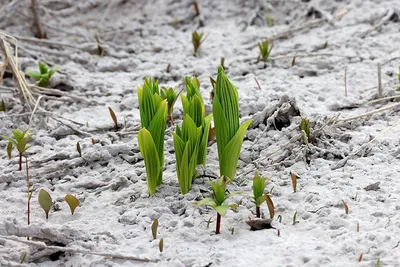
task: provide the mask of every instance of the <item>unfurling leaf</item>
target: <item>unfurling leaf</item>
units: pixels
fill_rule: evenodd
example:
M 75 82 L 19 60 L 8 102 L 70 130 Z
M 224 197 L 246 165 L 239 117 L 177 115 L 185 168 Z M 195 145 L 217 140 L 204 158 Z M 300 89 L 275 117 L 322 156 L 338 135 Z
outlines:
M 159 251 L 162 252 L 163 252 L 163 238 L 161 238 L 159 242 Z
M 296 210 L 293 216 L 293 225 L 294 225 L 298 222 L 297 219 L 297 210 Z
M 112 107 L 108 107 L 110 115 L 114 123 L 114 127 L 117 132 L 118 130 L 118 123 L 117 118 L 114 112 L 111 108 Z
M 291 173 L 291 178 L 292 182 L 293 192 L 296 192 L 297 188 L 297 175 L 295 173 Z
M 80 144 L 78 141 L 76 146 L 77 148 L 77 152 L 79 153 L 80 157 L 82 157 L 81 148 Z
M 151 225 L 152 234 L 154 241 L 157 237 L 157 233 L 158 225 L 159 224 L 158 219 L 155 219 L 153 222 L 152 227 Z
M 270 215 L 270 217 L 272 220 L 275 214 L 275 210 L 273 202 L 271 198 L 268 194 L 265 194 L 265 197 L 269 211 Z
M 46 219 L 48 219 L 49 212 L 52 206 L 52 199 L 49 193 L 43 189 L 41 189 L 39 193 L 38 200 L 39 203 L 43 210 L 45 211 L 46 215 Z
M 349 213 L 349 209 L 348 206 L 344 201 L 343 199 L 342 202 L 344 204 L 345 214 L 347 215 Z
M 7 147 L 7 154 L 9 159 L 13 158 L 12 157 L 12 153 L 13 143 L 10 141 L 9 140 Z
M 76 197 L 70 194 L 67 194 L 64 199 L 66 201 L 70 208 L 72 216 L 74 213 L 75 209 L 79 206 L 80 202 Z

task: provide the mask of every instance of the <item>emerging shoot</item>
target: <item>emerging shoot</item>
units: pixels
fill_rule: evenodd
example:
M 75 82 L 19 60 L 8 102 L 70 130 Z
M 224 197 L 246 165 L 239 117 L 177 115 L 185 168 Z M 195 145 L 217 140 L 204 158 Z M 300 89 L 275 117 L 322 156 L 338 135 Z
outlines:
M 111 108 L 112 107 L 108 107 L 110 115 L 114 123 L 114 127 L 115 131 L 118 131 L 118 123 L 117 118 L 114 112 Z
M 39 193 L 38 200 L 39 203 L 42 208 L 45 212 L 46 216 L 46 220 L 48 220 L 48 218 L 49 212 L 52 206 L 52 199 L 49 193 L 43 189 L 41 189 Z
M 171 125 L 175 124 L 174 123 L 172 115 L 174 106 L 182 90 L 181 91 L 175 90 L 172 88 L 167 89 L 166 87 L 162 87 L 160 94 L 162 99 L 166 99 L 168 104 L 168 115 Z
M 204 34 L 205 33 L 199 33 L 196 31 L 195 30 L 192 34 L 192 41 L 194 49 L 194 55 L 197 55 L 201 44 L 203 43 L 205 39 L 203 38 Z
M 227 176 L 230 180 L 234 180 L 237 165 L 241 149 L 245 134 L 252 121 L 252 120 L 247 121 L 240 125 L 239 118 L 239 111 L 238 92 L 236 88 L 227 77 L 222 66 L 218 67 L 218 74 L 215 89 L 215 94 L 213 102 L 213 109 L 215 130 L 218 150 L 218 157 L 220 169 L 220 176 Z
M 266 41 L 260 42 L 258 44 L 259 49 L 259 53 L 260 53 L 258 58 L 259 60 L 261 59 L 264 63 L 265 64 L 268 60 L 272 50 L 273 46 L 274 45 L 270 44 L 268 40 L 264 40 Z
M 216 234 L 220 234 L 221 216 L 224 216 L 229 208 L 236 209 L 237 205 L 235 204 L 226 204 L 225 202 L 228 198 L 232 196 L 233 194 L 226 195 L 226 184 L 229 178 L 225 176 L 221 176 L 221 178 L 215 181 L 211 184 L 213 191 L 214 198 L 204 198 L 203 200 L 196 202 L 196 208 L 202 205 L 211 206 L 217 213 Z
M 50 69 L 49 68 L 46 64 L 42 62 L 38 62 L 39 72 L 35 71 L 30 71 L 25 74 L 32 78 L 38 82 L 38 86 L 43 87 L 48 87 L 49 81 L 54 73 L 59 70 L 59 67 L 55 67 Z
M 155 219 L 153 222 L 152 227 L 151 225 L 152 234 L 154 241 L 157 237 L 157 233 L 158 225 L 159 224 L 158 219 Z
M 13 146 L 15 146 L 17 149 L 19 153 L 19 171 L 23 170 L 22 169 L 22 160 L 23 154 L 26 150 L 30 148 L 31 147 L 26 145 L 29 140 L 34 134 L 29 134 L 28 132 L 29 128 L 22 132 L 20 129 L 17 129 L 12 131 L 14 138 L 14 139 L 10 137 L 6 136 L 2 136 L 2 138 L 9 141 L 7 148 L 7 153 L 10 159 Z
M 79 206 L 80 202 L 76 197 L 70 194 L 67 194 L 64 199 L 67 203 L 69 206 L 71 211 L 71 215 L 73 215 L 76 208 Z
M 307 144 L 309 142 L 310 136 L 310 121 L 303 117 L 300 123 L 300 131 L 304 131 L 304 132 L 306 136 L 302 136 L 302 139 L 305 144 Z
M 260 206 L 266 199 L 264 192 L 266 186 L 267 180 L 268 179 L 260 176 L 259 175 L 258 171 L 256 171 L 255 176 L 253 179 L 253 195 L 252 197 L 256 205 L 256 216 L 257 218 L 261 218 Z

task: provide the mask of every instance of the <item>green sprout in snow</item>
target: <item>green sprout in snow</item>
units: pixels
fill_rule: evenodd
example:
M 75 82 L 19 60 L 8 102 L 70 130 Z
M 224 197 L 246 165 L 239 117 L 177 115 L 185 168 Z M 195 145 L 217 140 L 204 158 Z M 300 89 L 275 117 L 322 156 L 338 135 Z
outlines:
M 221 216 L 224 216 L 229 208 L 236 209 L 237 205 L 235 204 L 226 204 L 225 201 L 234 194 L 230 194 L 226 195 L 226 184 L 229 178 L 223 175 L 221 178 L 215 181 L 211 184 L 213 191 L 214 198 L 205 198 L 202 200 L 195 203 L 197 207 L 204 205 L 212 207 L 217 213 L 216 234 L 220 234 Z
M 150 78 L 146 78 L 144 82 L 143 88 L 138 87 L 139 108 L 142 128 L 138 134 L 139 149 L 144 159 L 147 177 L 147 184 L 150 195 L 154 194 L 156 192 L 156 188 L 162 183 L 162 172 L 164 164 L 164 138 L 166 126 L 166 122 L 168 107 L 167 101 L 162 99 L 159 93 L 158 82 Z
M 173 118 L 172 116 L 173 112 L 173 108 L 182 90 L 181 91 L 175 90 L 172 88 L 167 89 L 166 87 L 162 87 L 160 94 L 162 99 L 166 99 L 168 104 L 168 114 L 171 125 L 174 124 Z
M 205 117 L 205 109 L 203 99 L 201 95 L 199 90 L 200 84 L 197 78 L 190 79 L 189 77 L 185 77 L 186 85 L 186 96 L 181 93 L 181 98 L 184 114 L 185 115 L 189 115 L 195 123 L 197 127 L 202 127 L 201 134 L 201 140 L 199 144 L 198 155 L 197 160 L 197 164 L 201 164 L 205 165 L 206 159 L 208 140 L 212 117 L 212 113 Z
M 258 44 L 260 54 L 259 55 L 258 60 L 262 59 L 263 63 L 264 61 L 264 66 L 267 66 L 265 65 L 268 60 L 272 50 L 273 46 L 274 45 L 270 44 L 268 40 L 264 40 L 266 41 L 260 42 Z
M 218 150 L 218 155 L 220 170 L 220 176 L 227 176 L 230 180 L 234 180 L 237 165 L 241 149 L 245 134 L 252 121 L 252 120 L 247 121 L 240 125 L 239 118 L 239 110 L 238 93 L 236 88 L 227 77 L 222 66 L 218 67 L 218 74 L 215 89 L 215 94 L 213 102 L 213 110 L 215 130 Z
M 192 41 L 194 49 L 194 55 L 197 55 L 201 44 L 204 42 L 203 35 L 204 37 L 204 33 L 199 33 L 196 31 L 195 30 L 192 34 Z
M 267 178 L 261 177 L 259 175 L 258 171 L 256 171 L 255 176 L 253 179 L 253 195 L 252 197 L 256 205 L 256 217 L 261 218 L 261 216 L 260 207 L 263 202 L 266 201 L 266 197 L 264 191 L 266 186 L 267 180 Z
M 38 86 L 43 87 L 48 87 L 49 81 L 52 76 L 55 72 L 59 70 L 59 67 L 57 67 L 49 69 L 49 68 L 45 63 L 39 62 L 38 61 L 39 72 L 35 71 L 31 71 L 26 73 L 28 76 L 32 78 L 38 82 Z
M 12 131 L 14 138 L 14 139 L 10 137 L 6 136 L 2 136 L 2 138 L 8 141 L 9 141 L 7 148 L 8 157 L 11 159 L 11 153 L 14 145 L 16 147 L 19 153 L 19 171 L 23 170 L 22 169 L 22 160 L 23 154 L 26 150 L 30 148 L 31 147 L 26 145 L 29 140 L 34 134 L 29 134 L 28 132 L 29 128 L 22 132 L 20 129 L 17 129 Z

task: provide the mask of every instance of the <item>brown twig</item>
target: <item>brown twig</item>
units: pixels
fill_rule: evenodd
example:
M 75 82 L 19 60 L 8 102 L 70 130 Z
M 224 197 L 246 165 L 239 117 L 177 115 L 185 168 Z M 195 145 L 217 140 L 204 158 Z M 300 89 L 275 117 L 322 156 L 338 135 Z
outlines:
M 260 85 L 258 81 L 254 75 L 255 82 L 256 82 L 258 87 L 260 91 L 262 90 Z
M 39 7 L 39 3 L 38 0 L 31 0 L 31 5 L 30 7 L 32 12 L 33 18 L 33 27 L 36 28 L 36 32 L 35 37 L 42 39 L 46 39 L 47 38 L 46 34 L 42 29 L 40 18 L 38 14 Z

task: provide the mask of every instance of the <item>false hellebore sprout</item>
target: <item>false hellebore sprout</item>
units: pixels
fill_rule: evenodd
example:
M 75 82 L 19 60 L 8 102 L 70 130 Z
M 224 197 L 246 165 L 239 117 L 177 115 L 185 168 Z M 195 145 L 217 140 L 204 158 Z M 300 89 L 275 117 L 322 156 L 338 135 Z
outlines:
M 38 61 L 39 72 L 35 71 L 31 71 L 26 73 L 26 75 L 27 75 L 37 81 L 38 81 L 38 86 L 43 87 L 48 87 L 48 84 L 50 79 L 55 72 L 59 70 L 59 67 L 55 67 L 50 69 L 49 68 L 45 63 L 39 62 Z
M 13 146 L 17 146 L 16 147 L 19 153 L 19 171 L 23 170 L 22 169 L 22 161 L 23 153 L 31 146 L 27 146 L 27 144 L 28 140 L 34 135 L 28 133 L 29 128 L 22 132 L 20 129 L 17 129 L 12 131 L 14 138 L 13 140 L 11 137 L 5 136 L 1 137 L 9 141 L 8 145 L 7 146 L 7 151 L 9 159 L 11 159 L 11 154 Z
M 181 128 L 177 124 L 175 133 L 173 133 L 175 154 L 176 158 L 176 164 L 178 180 L 180 185 L 181 193 L 184 194 L 188 193 L 191 188 L 193 179 L 194 179 L 196 170 L 198 155 L 199 144 L 202 130 L 202 127 L 196 127 L 196 124 L 188 114 L 185 114 Z
M 222 65 L 218 69 L 218 75 L 215 90 L 215 94 L 213 102 L 213 109 L 215 130 L 218 150 L 218 156 L 221 176 L 226 176 L 231 180 L 233 180 L 235 175 L 237 165 L 244 136 L 249 126 L 252 122 L 252 120 L 247 121 L 241 125 L 239 123 L 239 112 L 238 93 L 236 88 L 230 81 L 225 74 Z
M 221 215 L 222 216 L 224 216 L 229 208 L 234 209 L 238 206 L 234 204 L 229 205 L 225 203 L 226 200 L 234 194 L 231 194 L 225 195 L 226 191 L 226 184 L 228 179 L 229 178 L 225 176 L 221 176 L 221 178 L 217 180 L 212 183 L 211 184 L 213 191 L 214 198 L 205 198 L 202 200 L 198 202 L 196 202 L 196 206 L 198 207 L 202 205 L 211 206 L 217 213 L 216 234 L 220 234 Z
M 260 42 L 258 44 L 260 54 L 258 58 L 260 61 L 260 57 L 261 58 L 265 65 L 266 61 L 267 62 L 270 55 L 271 51 L 273 47 L 273 45 L 270 45 L 268 40 L 264 40 L 266 41 Z
M 199 33 L 196 31 L 195 30 L 192 34 L 192 41 L 194 48 L 194 55 L 197 55 L 198 52 L 201 44 L 203 43 L 204 39 L 203 40 L 204 33 Z
M 256 205 L 256 217 L 261 218 L 260 206 L 266 199 L 264 192 L 266 186 L 267 178 L 261 177 L 259 175 L 258 171 L 256 171 L 255 176 L 253 179 L 253 195 L 252 197 Z
M 139 109 L 142 129 L 139 131 L 138 136 L 139 149 L 144 159 L 147 177 L 147 184 L 150 195 L 154 194 L 158 185 L 162 184 L 162 173 L 164 162 L 164 138 L 166 126 L 167 110 L 168 108 L 167 101 L 162 99 L 159 93 L 158 81 L 155 82 L 152 78 L 146 78 L 144 82 L 143 88 L 138 86 Z
M 174 104 L 175 104 L 182 90 L 181 91 L 175 90 L 172 88 L 166 89 L 168 88 L 163 87 L 161 90 L 161 97 L 162 99 L 166 99 L 168 104 L 168 114 L 171 125 L 174 124 L 173 117 L 172 118 Z
M 185 116 L 189 115 L 196 125 L 196 127 L 201 127 L 201 133 L 197 161 L 197 165 L 201 164 L 205 165 L 206 159 L 208 140 L 212 116 L 212 113 L 205 118 L 205 112 L 204 103 L 201 95 L 199 90 L 200 84 L 197 78 L 195 76 L 192 80 L 188 77 L 186 77 L 186 97 L 181 93 L 181 98 L 184 114 Z

